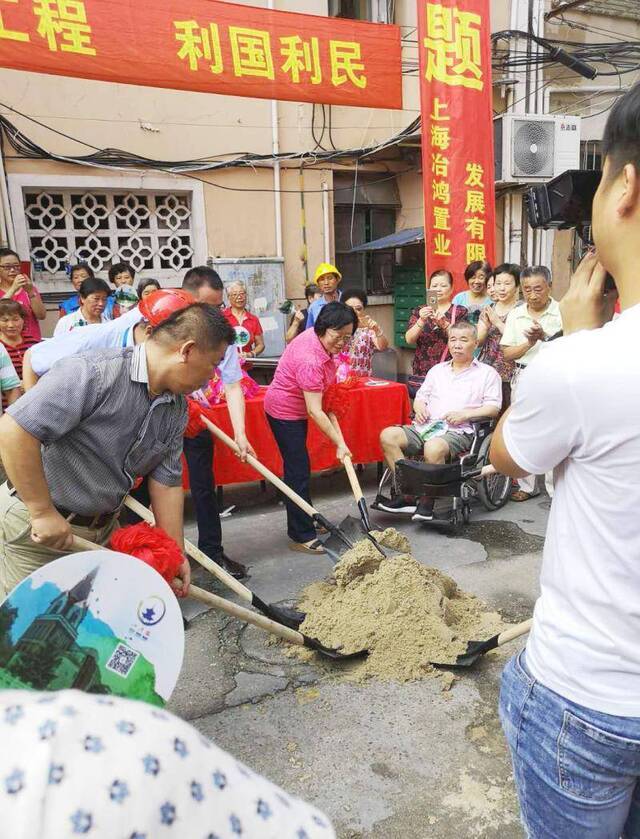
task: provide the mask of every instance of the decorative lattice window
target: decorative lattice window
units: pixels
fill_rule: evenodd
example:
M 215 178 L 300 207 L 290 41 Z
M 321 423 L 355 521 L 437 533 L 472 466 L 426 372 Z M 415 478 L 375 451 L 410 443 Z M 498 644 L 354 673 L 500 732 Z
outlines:
M 104 273 L 113 262 L 127 261 L 139 272 L 145 272 L 160 279 L 173 277 L 176 272 L 191 266 L 193 254 L 191 195 L 187 193 L 64 190 L 42 190 L 27 188 L 24 192 L 24 205 L 31 260 L 42 265 L 45 276 L 55 279 L 64 277 L 67 263 L 87 261 L 95 271 Z

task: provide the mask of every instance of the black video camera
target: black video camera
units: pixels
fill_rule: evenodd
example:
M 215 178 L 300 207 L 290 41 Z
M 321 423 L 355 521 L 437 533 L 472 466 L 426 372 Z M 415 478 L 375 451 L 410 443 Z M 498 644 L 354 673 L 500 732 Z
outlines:
M 525 194 L 524 198 L 526 205 L 528 220 L 532 228 L 549 229 L 565 229 L 576 227 L 579 236 L 583 239 L 583 233 L 591 224 L 593 198 L 601 179 L 602 171 L 582 170 L 568 170 L 547 183 L 530 187 Z
M 532 228 L 545 229 L 575 229 L 586 248 L 594 244 L 591 235 L 592 205 L 594 196 L 601 180 L 602 172 L 591 170 L 568 170 L 545 184 L 537 185 L 528 188 L 524 196 L 529 224 Z M 607 273 L 605 290 L 615 289 L 615 280 Z

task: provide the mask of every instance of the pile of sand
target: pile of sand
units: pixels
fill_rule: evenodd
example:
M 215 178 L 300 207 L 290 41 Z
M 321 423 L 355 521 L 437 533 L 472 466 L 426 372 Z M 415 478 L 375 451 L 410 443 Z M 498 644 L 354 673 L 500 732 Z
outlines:
M 300 607 L 308 614 L 300 630 L 328 646 L 341 648 L 345 653 L 367 648 L 371 652 L 367 658 L 347 668 L 344 673 L 347 678 L 359 680 L 375 677 L 385 680 L 407 681 L 438 673 L 428 662 L 451 662 L 466 649 L 467 640 L 489 638 L 503 627 L 500 615 L 488 611 L 478 599 L 460 590 L 452 579 L 439 571 L 422 565 L 411 556 L 409 542 L 393 528 L 375 536 L 385 545 L 404 552 L 400 555 L 385 560 L 368 539 L 358 542 L 353 549 L 345 553 L 334 568 L 334 581 L 313 583 L 303 593 Z

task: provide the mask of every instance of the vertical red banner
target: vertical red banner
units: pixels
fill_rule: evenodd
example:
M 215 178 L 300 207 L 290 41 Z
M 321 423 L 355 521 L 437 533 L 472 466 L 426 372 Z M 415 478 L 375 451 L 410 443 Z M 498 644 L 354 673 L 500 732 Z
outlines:
M 493 264 L 495 244 L 495 215 L 491 59 L 489 0 L 418 0 L 418 33 L 420 56 L 420 78 L 426 274 L 443 267 L 452 272 L 456 291 L 464 288 L 464 268 L 472 261 L 486 259 Z

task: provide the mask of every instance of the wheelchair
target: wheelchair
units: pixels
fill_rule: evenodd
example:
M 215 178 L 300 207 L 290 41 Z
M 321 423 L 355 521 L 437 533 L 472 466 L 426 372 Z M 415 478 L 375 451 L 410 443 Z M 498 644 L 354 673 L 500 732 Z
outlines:
M 498 510 L 506 504 L 511 492 L 511 478 L 499 473 L 481 477 L 482 468 L 490 462 L 488 457 L 492 434 L 497 421 L 488 419 L 473 421 L 473 439 L 469 451 L 457 456 L 453 462 L 445 464 L 428 464 L 421 460 L 403 459 L 396 463 L 396 482 L 398 490 L 405 495 L 434 498 L 434 518 L 424 524 L 457 526 L 470 521 L 472 502 L 476 497 L 487 511 Z M 392 471 L 387 467 L 382 475 L 375 500 L 372 505 L 372 509 L 381 509 L 376 505 L 383 497 L 391 495 L 392 483 Z

